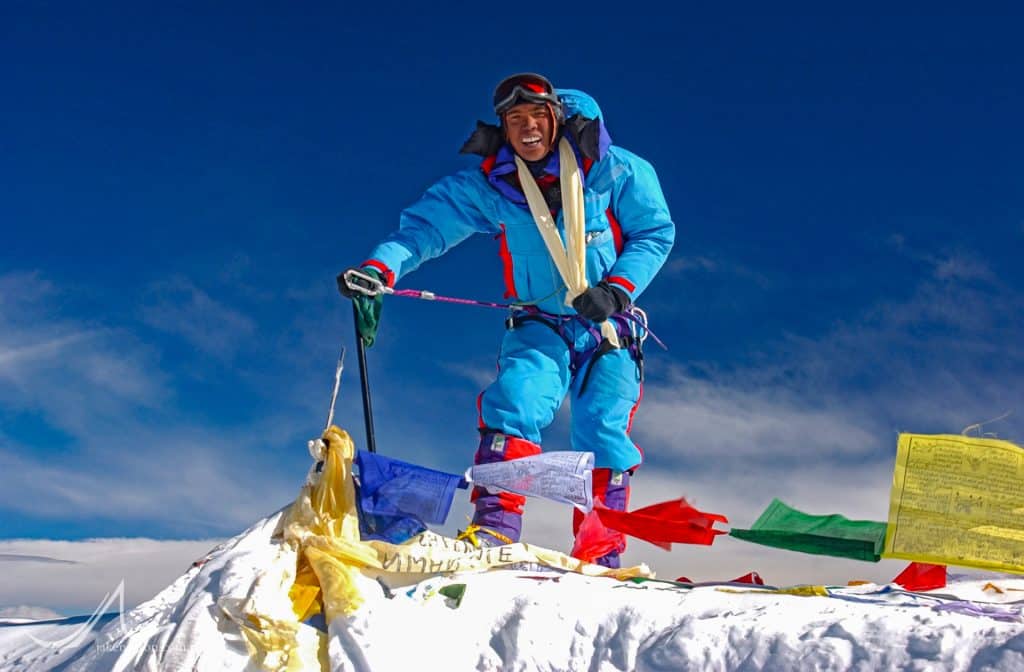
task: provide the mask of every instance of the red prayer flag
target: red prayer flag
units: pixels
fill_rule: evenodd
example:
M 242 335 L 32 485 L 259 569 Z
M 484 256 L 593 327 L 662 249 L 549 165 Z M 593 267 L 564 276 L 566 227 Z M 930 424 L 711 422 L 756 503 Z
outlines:
M 571 556 L 590 562 L 620 547 L 623 533 L 643 540 L 669 551 L 672 543 L 685 543 L 711 545 L 717 535 L 727 533 L 722 530 L 712 529 L 715 522 L 728 523 L 724 515 L 702 512 L 689 505 L 684 498 L 651 505 L 628 513 L 607 508 L 599 501 L 595 501 L 594 509 L 584 517 L 576 533 L 576 539 Z
M 619 548 L 623 540 L 622 533 L 610 529 L 603 524 L 595 508 L 584 516 L 575 535 L 575 542 L 570 555 L 586 562 L 592 562 L 610 552 Z
M 765 585 L 765 583 L 758 573 L 754 571 L 732 580 L 728 583 L 739 583 L 755 585 Z M 694 582 L 686 576 L 680 576 L 675 579 L 676 582 L 693 584 Z
M 740 583 L 756 585 L 765 585 L 764 581 L 756 571 L 755 572 L 751 572 L 742 576 L 732 580 L 731 583 Z
M 892 581 L 910 591 L 923 591 L 941 588 L 947 586 L 947 579 L 946 566 L 920 562 L 912 562 Z
M 671 549 L 671 543 L 686 543 L 706 545 L 712 544 L 716 536 L 726 531 L 713 529 L 714 522 L 728 523 L 727 519 L 724 515 L 702 512 L 689 505 L 683 497 L 645 507 L 628 513 L 597 506 L 595 510 L 606 527 L 649 542 L 667 550 Z
M 699 511 L 686 503 L 684 498 L 649 505 L 631 512 L 617 511 L 599 505 L 594 508 L 605 527 L 645 541 L 670 551 L 673 543 L 711 545 L 717 535 L 725 535 L 725 530 L 714 530 L 714 522 L 729 522 L 724 515 Z

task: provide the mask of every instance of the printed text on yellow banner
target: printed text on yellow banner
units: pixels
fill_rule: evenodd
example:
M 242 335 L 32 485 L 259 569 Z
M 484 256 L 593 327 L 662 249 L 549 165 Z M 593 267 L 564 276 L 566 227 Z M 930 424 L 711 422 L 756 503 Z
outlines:
M 934 563 L 985 568 L 1024 573 L 1024 449 L 1007 441 L 951 435 L 927 435 L 901 434 L 899 439 L 890 500 L 888 524 L 883 556 Z

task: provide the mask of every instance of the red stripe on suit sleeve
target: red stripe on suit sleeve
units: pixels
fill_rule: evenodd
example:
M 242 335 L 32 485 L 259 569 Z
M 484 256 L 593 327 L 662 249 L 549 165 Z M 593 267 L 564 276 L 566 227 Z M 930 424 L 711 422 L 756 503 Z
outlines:
M 360 266 L 373 268 L 381 273 L 385 282 L 388 287 L 393 287 L 395 283 L 395 275 L 393 271 L 380 261 L 374 259 L 370 259 L 363 262 Z

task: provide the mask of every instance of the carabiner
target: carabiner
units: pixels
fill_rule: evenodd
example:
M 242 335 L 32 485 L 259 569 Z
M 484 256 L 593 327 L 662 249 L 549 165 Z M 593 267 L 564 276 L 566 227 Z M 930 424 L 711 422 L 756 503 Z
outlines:
M 357 269 L 348 269 L 343 275 L 346 286 L 350 289 L 365 296 L 372 297 L 384 294 L 390 294 L 394 292 L 393 288 L 388 287 L 379 279 L 366 273 L 361 272 Z

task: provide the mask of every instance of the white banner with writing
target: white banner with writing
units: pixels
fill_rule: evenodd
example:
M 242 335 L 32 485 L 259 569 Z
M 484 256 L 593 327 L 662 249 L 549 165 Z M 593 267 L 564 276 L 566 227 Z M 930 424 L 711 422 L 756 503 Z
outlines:
M 586 512 L 593 508 L 592 473 L 594 466 L 594 454 L 590 452 L 564 451 L 554 451 L 496 463 L 476 465 L 467 470 L 465 478 L 473 484 L 491 489 L 499 489 L 530 496 L 538 496 L 560 502 L 571 504 Z

